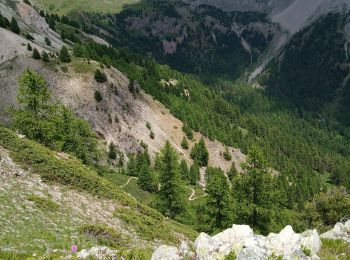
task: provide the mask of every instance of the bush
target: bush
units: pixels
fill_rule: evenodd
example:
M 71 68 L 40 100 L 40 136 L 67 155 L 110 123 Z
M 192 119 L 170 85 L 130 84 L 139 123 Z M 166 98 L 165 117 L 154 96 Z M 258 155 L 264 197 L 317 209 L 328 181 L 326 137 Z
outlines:
M 11 31 L 13 31 L 13 32 L 18 34 L 20 33 L 20 29 L 18 25 L 17 21 L 13 16 L 11 20 L 10 27 Z
M 95 99 L 97 102 L 101 102 L 103 99 L 102 95 L 101 95 L 100 91 L 96 90 L 94 94 Z
M 49 63 L 49 55 L 44 51 L 43 50 L 42 57 L 43 62 L 48 63 Z
M 33 51 L 32 57 L 35 59 L 39 60 L 40 58 L 41 60 L 41 55 L 40 54 L 36 48 L 34 48 Z
M 51 42 L 49 38 L 47 37 L 45 37 L 45 43 L 49 46 L 51 46 Z
M 27 44 L 27 49 L 28 51 L 32 51 L 32 45 L 31 47 L 30 43 Z
M 34 37 L 28 33 L 26 35 L 26 39 L 27 39 L 31 41 L 35 40 L 34 39 Z
M 232 160 L 232 155 L 227 146 L 226 147 L 224 153 L 223 151 L 223 156 L 225 160 L 230 161 Z
M 62 46 L 61 51 L 60 49 L 59 57 L 61 61 L 62 62 L 67 63 L 71 62 L 71 58 L 67 48 L 66 46 Z
M 182 142 L 181 143 L 181 147 L 186 150 L 189 148 L 189 145 L 187 140 L 185 136 L 184 135 Z
M 26 198 L 30 201 L 34 202 L 36 206 L 44 210 L 48 210 L 55 211 L 59 208 L 59 205 L 53 201 L 51 199 L 34 195 L 31 195 Z
M 153 131 L 150 132 L 150 137 L 151 139 L 155 139 L 155 135 Z
M 115 230 L 107 226 L 103 225 L 97 225 L 91 224 L 89 225 L 85 225 L 80 228 L 80 232 L 92 238 L 97 240 L 99 244 L 111 247 L 116 247 L 125 245 L 126 242 L 122 235 L 120 234 Z
M 113 142 L 111 142 L 109 146 L 109 148 L 108 157 L 113 160 L 115 160 L 117 156 L 116 149 L 116 148 Z
M 107 81 L 107 77 L 106 77 L 105 73 L 101 72 L 101 70 L 97 69 L 95 72 L 95 73 L 94 77 L 97 82 L 99 83 L 103 83 Z

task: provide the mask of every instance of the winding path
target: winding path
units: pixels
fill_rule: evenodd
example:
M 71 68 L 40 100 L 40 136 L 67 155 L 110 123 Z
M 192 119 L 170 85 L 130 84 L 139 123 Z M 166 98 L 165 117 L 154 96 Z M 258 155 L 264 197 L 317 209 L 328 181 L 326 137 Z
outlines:
M 138 177 L 129 177 L 129 178 L 126 183 L 122 184 L 124 185 L 118 186 L 121 188 L 125 187 L 127 185 L 127 183 L 128 185 L 132 178 L 133 179 L 138 179 Z
M 198 198 L 207 196 L 208 194 L 205 193 L 204 195 L 199 195 L 201 196 L 194 197 L 195 195 L 195 190 L 193 188 L 187 187 L 188 188 L 193 192 L 191 194 L 188 198 L 188 200 L 191 201 L 198 199 Z

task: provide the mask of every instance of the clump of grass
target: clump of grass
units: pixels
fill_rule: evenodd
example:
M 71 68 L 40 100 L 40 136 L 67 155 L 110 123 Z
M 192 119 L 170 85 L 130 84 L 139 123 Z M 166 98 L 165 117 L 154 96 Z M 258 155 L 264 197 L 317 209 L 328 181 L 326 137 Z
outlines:
M 48 210 L 55 211 L 59 209 L 59 205 L 53 201 L 49 198 L 38 196 L 32 194 L 27 197 L 28 200 L 34 202 L 35 206 L 36 206 L 41 209 L 46 210 Z
M 350 244 L 342 240 L 341 240 L 322 239 L 322 245 L 320 253 L 318 254 L 321 259 L 328 260 L 338 259 L 341 260 L 348 260 L 350 255 Z
M 311 250 L 305 246 L 303 244 L 301 248 L 303 253 L 307 256 L 311 256 Z
M 88 224 L 89 225 L 85 225 L 80 228 L 80 232 L 92 238 L 97 240 L 99 244 L 111 247 L 116 248 L 120 246 L 125 246 L 126 243 L 127 245 L 127 239 L 125 238 L 119 233 L 115 230 L 109 227 L 104 225 L 100 225 Z

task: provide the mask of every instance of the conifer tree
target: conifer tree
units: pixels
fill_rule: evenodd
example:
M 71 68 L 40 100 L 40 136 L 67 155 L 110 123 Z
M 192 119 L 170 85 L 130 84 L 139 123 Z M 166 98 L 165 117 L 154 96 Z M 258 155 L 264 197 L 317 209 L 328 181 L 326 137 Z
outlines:
M 183 196 L 184 193 L 182 189 L 181 184 L 178 167 L 178 157 L 175 150 L 171 146 L 168 140 L 165 145 L 162 149 L 160 154 L 161 162 L 161 168 L 159 174 L 160 188 L 157 194 L 157 198 L 156 205 L 157 209 L 166 216 L 173 218 L 182 218 L 187 212 L 187 204 L 185 199 Z
M 67 48 L 66 46 L 62 46 L 61 51 L 60 49 L 59 57 L 62 63 L 63 62 L 67 63 L 71 62 L 71 58 Z
M 235 177 L 234 182 L 233 189 L 239 211 L 237 211 L 237 222 L 247 224 L 264 234 L 268 234 L 270 223 L 275 212 L 275 205 L 276 207 L 275 199 L 273 195 L 274 179 L 268 171 L 267 165 L 262 153 L 257 147 L 253 146 L 249 152 L 247 162 L 242 165 L 244 173 Z
M 234 181 L 233 180 L 237 175 L 238 173 L 235 166 L 235 163 L 233 162 L 228 172 L 227 173 L 228 177 L 230 181 Z
M 197 182 L 200 178 L 200 170 L 198 165 L 195 161 L 192 166 L 191 164 L 189 175 L 189 180 L 191 185 L 196 185 Z
M 188 139 L 192 140 L 193 138 L 193 134 L 192 130 L 188 124 L 186 123 L 185 122 L 182 128 L 183 131 L 186 135 Z
M 43 50 L 42 57 L 43 62 L 49 63 L 47 62 L 49 62 L 49 58 L 48 54 L 44 51 Z
M 229 227 L 233 223 L 234 217 L 232 206 L 232 199 L 229 185 L 225 176 L 223 172 L 220 168 L 216 168 L 208 167 L 206 173 L 207 179 L 206 188 L 206 192 L 208 195 L 206 198 L 206 216 L 205 225 L 210 233 L 214 233 L 222 230 Z
M 116 148 L 113 142 L 112 141 L 109 145 L 108 157 L 113 160 L 115 160 L 117 156 L 116 149 Z
M 41 59 L 41 55 L 40 54 L 36 48 L 33 49 L 32 57 L 35 59 Z
M 186 137 L 184 136 L 181 143 L 181 147 L 186 150 L 189 148 L 189 145 Z
M 13 32 L 18 34 L 20 33 L 20 29 L 18 25 L 17 21 L 13 16 L 11 20 L 10 27 L 11 31 L 13 31 Z
M 157 189 L 154 187 L 156 187 L 155 183 L 154 176 L 149 166 L 145 164 L 143 164 L 141 168 L 139 173 L 139 177 L 137 182 L 140 188 L 147 191 L 152 192 L 153 192 Z
M 201 138 L 199 142 L 194 146 L 190 154 L 192 159 L 201 167 L 208 166 L 209 154 L 207 149 L 203 138 Z
M 51 46 L 51 42 L 49 38 L 47 37 L 45 37 L 45 43 L 49 46 Z
M 95 80 L 99 83 L 103 83 L 107 81 L 107 77 L 106 77 L 105 73 L 104 73 L 99 69 L 98 68 L 95 72 L 94 76 Z
M 27 44 L 27 49 L 28 51 L 32 51 L 32 45 L 31 47 L 30 43 Z
M 184 181 L 188 181 L 190 180 L 189 171 L 186 161 L 183 159 L 182 158 L 180 165 L 180 175 L 182 180 Z
M 127 175 L 133 176 L 137 176 L 138 175 L 137 171 L 137 167 L 136 165 L 135 154 L 134 156 L 133 154 L 129 156 L 129 161 L 127 167 L 127 172 L 126 170 Z

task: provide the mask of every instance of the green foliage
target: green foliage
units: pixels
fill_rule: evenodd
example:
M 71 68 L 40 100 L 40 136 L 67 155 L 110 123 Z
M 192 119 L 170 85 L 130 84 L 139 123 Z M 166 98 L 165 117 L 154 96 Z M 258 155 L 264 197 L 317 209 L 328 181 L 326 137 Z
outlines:
M 116 248 L 120 246 L 125 246 L 126 242 L 125 238 L 115 230 L 107 226 L 103 225 L 102 225 L 88 224 L 90 225 L 85 225 L 80 228 L 80 232 L 92 238 L 97 240 L 97 242 L 101 245 L 103 245 Z
M 223 151 L 223 156 L 225 160 L 230 161 L 232 160 L 232 155 L 227 146 L 226 147 L 224 153 Z
M 155 139 L 155 135 L 153 131 L 150 132 L 150 137 L 151 139 Z
M 17 34 L 21 33 L 20 32 L 20 29 L 18 25 L 17 21 L 13 16 L 11 20 L 10 27 L 11 31 L 12 31 Z
M 45 41 L 46 45 L 51 46 L 51 42 L 49 38 L 47 37 L 45 37 Z
M 2 15 L 0 13 L 0 27 L 4 28 L 8 28 L 10 25 L 10 23 L 8 19 Z
M 183 181 L 187 181 L 187 183 L 190 179 L 188 166 L 185 160 L 183 159 L 182 158 L 179 168 L 179 170 L 181 178 Z
M 191 152 L 191 157 L 199 166 L 203 167 L 208 165 L 209 155 L 209 153 L 207 149 L 203 138 L 201 138 L 199 142 L 196 144 L 194 146 Z
M 95 72 L 94 76 L 95 80 L 99 83 L 103 83 L 107 81 L 107 78 L 105 73 L 104 73 L 99 69 L 98 68 Z
M 236 177 L 238 173 L 236 167 L 235 168 L 235 163 L 233 162 L 228 172 L 227 173 L 229 180 L 232 182 L 235 177 Z
M 39 52 L 35 47 L 33 50 L 32 56 L 33 58 L 38 60 L 41 59 L 41 56 Z
M 109 145 L 108 157 L 113 160 L 115 160 L 117 157 L 117 153 L 116 148 L 113 142 L 112 141 Z
M 58 204 L 53 201 L 49 198 L 38 196 L 32 194 L 26 198 L 30 201 L 34 202 L 36 206 L 44 210 L 49 210 L 54 211 L 58 210 L 59 206 Z
M 149 122 L 147 122 L 146 125 L 147 129 L 151 130 L 151 126 Z
M 25 37 L 27 37 L 25 38 L 31 41 L 35 40 L 34 39 L 34 37 L 30 34 L 28 33 L 27 32 Z
M 141 168 L 138 175 L 139 177 L 137 182 L 140 188 L 146 191 L 152 192 L 156 191 L 157 187 L 154 174 L 153 172 L 148 165 L 144 164 L 141 167 Z
M 228 255 L 225 256 L 224 260 L 236 260 L 236 256 L 235 251 L 231 251 Z
M 184 192 L 182 190 L 180 179 L 178 161 L 178 156 L 175 150 L 171 146 L 168 140 L 165 145 L 162 149 L 160 155 L 160 164 L 159 176 L 160 188 L 157 194 L 156 208 L 166 216 L 179 219 L 183 217 L 187 210 L 187 205 L 186 200 L 183 196 Z
M 200 179 L 200 172 L 199 165 L 195 162 L 191 165 L 189 173 L 189 180 L 191 185 L 196 185 L 198 180 Z
M 97 147 L 95 135 L 88 124 L 84 121 L 76 117 L 73 112 L 59 103 L 53 101 L 47 83 L 42 76 L 33 71 L 28 69 L 22 75 L 19 79 L 19 90 L 17 98 L 20 108 L 11 110 L 12 124 L 13 128 L 17 129 L 28 138 L 39 142 L 51 148 L 56 150 L 68 152 L 73 154 L 79 158 L 85 163 L 91 164 L 97 159 Z
M 43 62 L 48 63 L 49 63 L 49 55 L 44 51 L 43 50 L 42 57 Z
M 311 251 L 312 250 L 306 247 L 306 246 L 302 245 L 301 250 L 302 248 L 302 252 L 307 256 L 310 257 L 312 253 Z
M 101 102 L 103 99 L 101 92 L 98 90 L 97 89 L 94 93 L 95 100 L 98 102 Z
M 234 217 L 232 208 L 233 204 L 230 188 L 226 178 L 223 172 L 220 168 L 216 168 L 208 167 L 206 174 L 207 175 L 206 192 L 209 195 L 206 197 L 205 214 L 205 221 L 204 226 L 207 232 L 214 233 L 218 232 L 229 227 L 233 223 Z
M 184 136 L 181 143 L 181 147 L 186 150 L 189 148 L 189 145 L 186 137 Z
M 30 43 L 27 44 L 27 49 L 28 51 L 32 51 L 32 45 L 31 47 Z
M 182 128 L 183 131 L 186 135 L 188 139 L 192 140 L 193 138 L 193 132 L 191 128 L 190 128 L 188 124 L 185 123 Z
M 335 223 L 339 222 L 342 218 L 350 216 L 350 195 L 344 187 L 332 187 L 325 191 L 315 195 L 312 201 L 306 203 L 304 213 L 304 217 L 307 221 L 309 227 L 316 228 L 322 231 L 324 231 L 332 227 Z
M 321 259 L 328 260 L 338 259 L 341 260 L 347 260 L 349 259 L 350 251 L 350 244 L 342 240 L 341 240 L 322 239 L 322 245 L 320 253 L 318 254 Z
M 67 63 L 71 62 L 71 58 L 67 48 L 65 45 L 63 45 L 60 51 L 59 56 L 61 62 Z
M 234 178 L 233 191 L 237 206 L 237 219 L 238 223 L 244 223 L 249 225 L 261 233 L 266 234 L 269 232 L 270 226 L 272 220 L 277 206 L 276 199 L 274 195 L 274 183 L 275 181 L 268 171 L 265 159 L 262 153 L 258 148 L 253 146 L 248 155 L 247 163 L 243 164 L 244 174 L 238 175 Z

